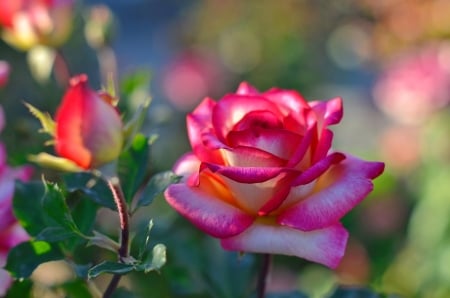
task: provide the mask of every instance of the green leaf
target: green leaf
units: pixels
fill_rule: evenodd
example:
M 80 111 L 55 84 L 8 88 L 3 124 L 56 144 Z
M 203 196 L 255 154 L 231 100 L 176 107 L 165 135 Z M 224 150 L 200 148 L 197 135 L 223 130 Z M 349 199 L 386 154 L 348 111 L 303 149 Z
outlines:
M 76 192 L 71 194 L 68 198 L 68 202 L 74 222 L 83 235 L 90 235 L 92 234 L 96 219 L 98 209 L 98 205 L 91 200 L 88 199 L 86 195 L 80 192 Z M 83 238 L 73 239 L 77 241 L 72 245 L 77 245 L 81 241 L 87 240 L 83 236 Z
M 33 283 L 30 279 L 22 279 L 20 280 L 15 280 L 14 282 L 8 290 L 8 291 L 5 298 L 15 298 L 19 297 L 24 298 L 31 298 L 31 291 Z
M 152 177 L 142 193 L 139 194 L 136 205 L 136 209 L 142 206 L 146 206 L 152 203 L 155 198 L 159 195 L 163 193 L 170 184 L 175 183 L 179 181 L 180 177 L 176 175 L 171 171 L 167 171 L 156 174 Z
M 153 220 L 149 220 L 149 223 L 148 223 L 145 235 L 144 242 L 139 250 L 139 260 L 142 260 L 146 252 L 148 252 L 149 248 L 150 237 L 150 233 L 153 227 Z
M 120 246 L 118 243 L 107 236 L 96 231 L 93 231 L 94 236 L 88 237 L 89 242 L 88 242 L 87 246 L 93 245 L 104 248 L 113 252 L 117 252 Z
M 144 103 L 140 106 L 138 108 L 134 113 L 133 117 L 125 124 L 123 132 L 125 143 L 124 148 L 127 150 L 132 143 L 135 137 L 138 133 L 144 121 L 147 114 L 147 112 L 151 102 L 150 98 L 146 99 Z
M 138 298 L 138 296 L 136 296 L 136 294 L 127 289 L 123 288 L 119 288 L 113 293 L 112 298 Z
M 381 298 L 388 297 L 393 298 L 398 296 L 392 295 L 388 295 L 388 296 L 377 293 L 370 289 L 366 288 L 343 287 L 340 287 L 336 289 L 336 291 L 328 298 Z
M 136 91 L 143 88 L 147 89 L 148 86 L 150 82 L 151 76 L 151 74 L 147 71 L 136 71 L 135 73 L 128 75 L 124 78 L 122 79 L 121 86 L 120 90 L 127 96 L 129 96 Z
M 41 199 L 45 191 L 44 186 L 41 181 L 24 182 L 16 181 L 13 202 L 13 208 L 15 216 L 30 236 L 37 236 L 43 229 L 47 227 L 47 224 L 45 220 L 45 213 L 41 204 Z
M 37 266 L 43 263 L 50 261 L 63 259 L 64 257 L 58 247 L 47 242 L 43 241 L 29 241 L 20 244 L 10 250 L 5 268 L 16 278 L 28 278 Z
M 64 240 L 68 238 L 79 236 L 72 231 L 59 226 L 55 226 L 57 227 L 48 227 L 43 230 L 36 236 L 36 240 L 38 240 L 50 242 L 56 242 Z
M 292 291 L 294 292 L 282 293 L 270 293 L 265 296 L 268 298 L 309 298 L 306 295 L 297 291 Z
M 74 173 L 68 174 L 63 177 L 66 187 L 69 192 L 73 192 L 80 191 L 84 193 L 86 197 L 93 201 L 99 205 L 110 209 L 116 211 L 116 206 L 113 199 L 111 191 L 108 186 L 104 180 L 90 173 L 86 172 L 81 172 L 79 173 Z
M 80 279 L 76 279 L 67 282 L 61 285 L 60 287 L 65 290 L 65 291 L 67 295 L 65 296 L 72 298 L 89 298 L 93 297 L 90 292 L 88 287 L 85 281 Z
M 150 147 L 148 138 L 141 134 L 135 135 L 135 137 L 129 149 L 123 152 L 119 159 L 119 176 L 126 199 L 129 203 L 141 185 L 144 181 L 147 170 L 147 166 L 149 161 L 149 151 Z
M 53 226 L 59 226 L 64 229 L 68 232 L 71 231 L 79 235 L 82 234 L 76 225 L 73 219 L 70 211 L 67 205 L 63 194 L 59 187 L 55 184 L 51 183 L 46 183 L 46 191 L 42 199 L 43 208 L 47 215 L 50 220 L 49 224 Z
M 81 264 L 71 263 L 71 267 L 72 267 L 77 277 L 78 277 L 81 279 L 87 279 L 89 270 L 92 266 L 92 264 Z
M 152 271 L 161 269 L 165 264 L 167 259 L 166 256 L 166 248 L 164 244 L 158 244 L 153 247 L 153 251 L 151 259 L 150 260 L 150 255 L 147 259 L 147 261 L 139 265 L 137 268 L 138 271 L 143 271 L 146 273 Z
M 135 266 L 132 264 L 127 264 L 108 261 L 105 261 L 91 268 L 88 273 L 88 278 L 90 279 L 95 278 L 101 274 L 106 273 L 116 274 L 123 275 L 128 273 L 134 270 Z

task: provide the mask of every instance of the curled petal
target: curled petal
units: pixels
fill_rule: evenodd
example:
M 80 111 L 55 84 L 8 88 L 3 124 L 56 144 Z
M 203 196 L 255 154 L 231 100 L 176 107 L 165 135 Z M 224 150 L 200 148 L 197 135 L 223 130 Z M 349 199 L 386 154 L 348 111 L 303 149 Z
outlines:
M 294 132 L 282 129 L 266 129 L 259 127 L 241 131 L 233 131 L 228 134 L 228 144 L 232 147 L 243 146 L 257 148 L 265 151 L 287 160 L 293 153 L 302 139 L 302 136 Z
M 248 213 L 256 216 L 258 214 L 263 213 L 264 215 L 268 213 L 278 204 L 280 200 L 283 200 L 286 189 L 290 184 L 294 172 L 283 172 L 273 178 L 262 182 L 250 183 L 241 183 L 223 176 L 219 176 L 233 195 L 235 201 L 237 206 Z
M 275 177 L 285 172 L 295 171 L 294 170 L 278 167 L 256 167 L 258 166 L 250 167 L 221 166 L 216 164 L 206 163 L 201 164 L 208 168 L 212 171 L 240 183 L 257 183 L 266 181 Z
M 315 163 L 322 159 L 326 157 L 331 147 L 333 138 L 333 133 L 331 130 L 327 129 L 323 129 L 320 134 L 320 138 L 314 151 L 312 163 Z
M 180 157 L 175 164 L 173 168 L 174 173 L 180 176 L 183 176 L 183 180 L 184 179 L 194 173 L 198 172 L 200 168 L 201 163 L 197 156 L 191 152 L 189 152 Z
M 283 115 L 279 111 L 277 106 L 268 100 L 260 96 L 240 95 L 228 95 L 218 102 L 216 106 L 214 107 L 212 117 L 212 123 L 218 139 L 225 143 L 226 143 L 228 133 L 233 130 L 234 126 L 248 114 L 251 112 L 260 111 L 270 111 L 277 119 L 282 119 Z
M 222 147 L 220 142 L 214 134 L 211 122 L 212 120 L 212 110 L 216 104 L 211 98 L 205 98 L 193 112 L 187 116 L 187 128 L 190 144 L 195 154 L 202 160 L 215 163 L 222 163 L 220 153 L 214 150 L 211 150 L 211 145 L 214 149 Z
M 338 163 L 345 159 L 345 155 L 337 152 L 332 154 L 321 160 L 305 171 L 301 174 L 293 181 L 292 186 L 296 186 L 308 184 L 317 179 L 325 172 L 334 164 Z
M 250 226 L 253 222 L 254 218 L 235 207 L 227 203 L 196 188 L 192 188 L 184 184 L 173 184 L 165 191 L 165 198 L 170 205 L 182 215 L 192 222 L 197 227 L 206 233 L 219 238 L 231 237 L 240 233 Z
M 310 105 L 316 113 L 318 118 L 323 119 L 321 122 L 326 126 L 336 124 L 340 122 L 343 116 L 343 105 L 341 97 L 337 97 L 326 101 L 314 101 L 309 103 Z
M 283 108 L 281 109 L 284 113 L 284 117 L 291 113 L 294 115 L 302 115 L 304 110 L 309 110 L 310 108 L 305 100 L 301 95 L 301 94 L 296 91 L 292 90 L 284 90 L 277 88 L 273 88 L 263 93 L 263 96 L 267 98 L 278 106 Z
M 325 265 L 331 268 L 336 268 L 343 257 L 348 237 L 348 233 L 339 223 L 324 229 L 308 232 L 303 232 L 289 227 L 269 225 L 263 223 L 255 222 L 253 225 L 243 232 L 235 236 L 221 240 L 222 248 L 229 250 L 258 253 L 280 254 L 296 256 L 302 258 Z
M 256 148 L 239 146 L 231 150 L 223 149 L 222 152 L 226 165 L 230 166 L 239 167 L 281 167 L 285 165 L 286 161 L 272 154 L 262 150 Z
M 248 83 L 246 82 L 241 82 L 236 92 L 236 94 L 243 95 L 258 95 L 259 93 L 259 91 L 254 87 Z
M 315 187 L 315 192 L 305 199 L 287 209 L 277 217 L 277 221 L 281 224 L 305 231 L 309 231 L 324 228 L 338 221 L 370 193 L 373 188 L 373 184 L 371 180 L 380 175 L 384 169 L 384 164 L 379 162 L 368 162 L 347 155 L 345 160 L 333 167 L 321 177 Z

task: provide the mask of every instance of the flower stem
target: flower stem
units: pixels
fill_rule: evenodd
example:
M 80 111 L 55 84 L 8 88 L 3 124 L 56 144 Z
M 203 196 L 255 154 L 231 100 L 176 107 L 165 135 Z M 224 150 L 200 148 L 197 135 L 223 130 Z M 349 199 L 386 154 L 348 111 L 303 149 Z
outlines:
M 127 208 L 127 204 L 125 200 L 123 192 L 117 177 L 112 178 L 108 179 L 108 185 L 112 192 L 115 204 L 116 204 L 119 215 L 120 223 L 121 234 L 120 241 L 120 246 L 118 252 L 119 261 L 122 262 L 129 256 L 129 217 Z M 115 274 L 111 280 L 108 286 L 103 295 L 103 298 L 109 298 L 116 289 L 121 278 L 121 275 Z
M 257 298 L 264 298 L 265 296 L 266 288 L 268 273 L 270 268 L 271 260 L 271 255 L 269 254 L 263 254 L 262 262 L 260 271 L 259 272 L 257 284 Z

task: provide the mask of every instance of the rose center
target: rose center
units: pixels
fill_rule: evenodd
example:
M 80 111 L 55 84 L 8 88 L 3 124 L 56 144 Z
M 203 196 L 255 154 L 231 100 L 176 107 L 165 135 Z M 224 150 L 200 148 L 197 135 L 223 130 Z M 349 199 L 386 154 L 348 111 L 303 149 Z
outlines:
M 260 128 L 270 129 L 281 128 L 283 127 L 283 123 L 280 120 L 275 114 L 270 111 L 252 111 L 244 116 L 233 128 L 233 131 L 240 131 L 259 127 Z

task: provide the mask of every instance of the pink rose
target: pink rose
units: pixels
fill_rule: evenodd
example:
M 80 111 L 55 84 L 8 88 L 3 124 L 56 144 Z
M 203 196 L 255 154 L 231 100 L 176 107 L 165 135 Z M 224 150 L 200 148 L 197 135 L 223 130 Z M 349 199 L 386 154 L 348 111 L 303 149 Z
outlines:
M 175 172 L 184 177 L 181 182 L 170 186 L 164 194 L 168 203 L 200 229 L 212 236 L 220 238 L 223 249 L 248 252 L 293 255 L 335 268 L 343 257 L 348 237 L 348 233 L 339 220 L 371 192 L 373 185 L 371 181 L 383 172 L 385 164 L 378 162 L 367 162 L 343 153 L 330 151 L 333 134 L 327 127 L 339 122 L 343 115 L 341 98 L 337 98 L 327 101 L 306 102 L 297 91 L 274 89 L 261 93 L 247 83 L 242 83 L 235 94 L 229 94 L 216 103 L 208 97 L 187 117 L 188 134 L 193 151 L 180 158 L 174 168 Z
M 0 142 L 0 297 L 4 296 L 11 283 L 11 278 L 7 272 L 1 268 L 5 265 L 8 253 L 11 248 L 28 239 L 28 235 L 18 223 L 14 216 L 12 209 L 12 202 L 14 191 L 14 181 L 17 179 L 24 181 L 29 180 L 32 174 L 32 169 L 27 166 L 16 168 L 9 167 L 6 162 L 6 151 L 3 145 Z M 3 127 L 4 119 L 3 111 L 0 106 L 0 132 Z

